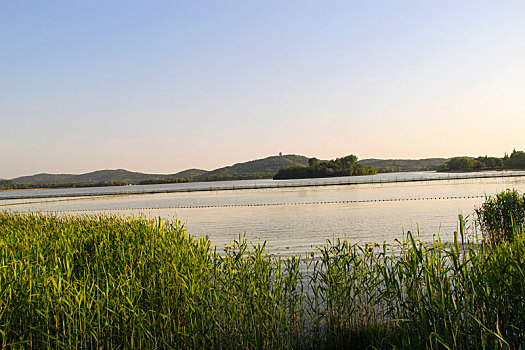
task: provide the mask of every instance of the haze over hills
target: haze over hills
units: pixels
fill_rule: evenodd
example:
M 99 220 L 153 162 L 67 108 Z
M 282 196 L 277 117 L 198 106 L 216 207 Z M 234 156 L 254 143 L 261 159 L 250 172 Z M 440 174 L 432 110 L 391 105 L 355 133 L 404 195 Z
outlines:
M 104 182 L 125 182 L 135 184 L 145 180 L 162 180 L 172 178 L 191 178 L 195 181 L 227 180 L 257 178 L 272 178 L 280 169 L 298 166 L 308 166 L 309 158 L 301 155 L 289 155 L 275 156 L 239 163 L 209 171 L 198 169 L 189 169 L 173 174 L 151 174 L 127 171 L 123 169 L 109 170 L 102 170 L 81 174 L 39 174 L 14 178 L 12 182 L 19 184 L 49 184 L 58 183 L 62 184 L 73 183 L 94 184 Z M 377 167 L 379 171 L 407 171 L 434 170 L 447 160 L 444 158 L 429 158 L 416 160 L 406 159 L 391 159 L 387 160 L 377 159 L 366 159 L 357 161 L 364 166 L 372 166 Z

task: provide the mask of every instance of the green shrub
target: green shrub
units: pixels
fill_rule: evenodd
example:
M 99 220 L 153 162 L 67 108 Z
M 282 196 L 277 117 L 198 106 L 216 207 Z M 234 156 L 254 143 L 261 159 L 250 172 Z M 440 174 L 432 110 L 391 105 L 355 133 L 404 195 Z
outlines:
M 517 190 L 512 190 L 508 189 L 492 197 L 487 197 L 485 203 L 479 208 L 475 209 L 477 220 L 481 228 L 483 234 L 491 243 L 496 243 L 502 240 L 513 241 L 514 232 L 518 229 L 523 228 L 525 220 L 525 195 L 520 195 Z

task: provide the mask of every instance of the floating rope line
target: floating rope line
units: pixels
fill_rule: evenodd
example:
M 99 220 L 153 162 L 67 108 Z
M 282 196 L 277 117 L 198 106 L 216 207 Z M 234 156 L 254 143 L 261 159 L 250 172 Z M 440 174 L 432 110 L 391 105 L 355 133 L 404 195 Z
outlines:
M 453 196 L 433 197 L 411 198 L 383 199 L 353 200 L 329 201 L 301 202 L 279 203 L 266 203 L 244 204 L 203 205 L 185 206 L 152 207 L 126 208 L 87 209 L 55 210 L 39 210 L 39 212 L 84 212 L 107 211 L 129 211 L 152 210 L 187 209 L 199 209 L 222 208 L 256 207 L 285 206 L 312 205 L 335 204 L 348 204 L 363 203 L 386 202 L 395 202 L 418 201 L 441 200 L 468 199 L 485 198 L 485 195 L 474 195 L 472 196 Z

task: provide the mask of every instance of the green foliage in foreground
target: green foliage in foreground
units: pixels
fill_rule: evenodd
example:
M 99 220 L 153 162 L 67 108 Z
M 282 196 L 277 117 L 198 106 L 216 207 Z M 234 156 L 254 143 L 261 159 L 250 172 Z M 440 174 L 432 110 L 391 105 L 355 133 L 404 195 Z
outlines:
M 328 161 L 320 161 L 316 158 L 310 158 L 308 167 L 300 166 L 280 169 L 273 178 L 274 180 L 283 179 L 318 178 L 344 176 L 367 175 L 373 175 L 377 173 L 377 169 L 373 167 L 367 167 L 357 163 L 357 157 L 354 155 L 350 155 L 343 157 Z
M 513 235 L 516 230 L 523 230 L 525 223 L 525 195 L 520 195 L 518 191 L 508 189 L 492 197 L 488 197 L 481 207 L 476 209 L 477 220 L 485 237 L 491 242 L 496 243 L 502 240 L 513 240 Z
M 206 238 L 194 239 L 178 224 L 145 219 L 94 216 L 78 217 L 61 217 L 0 212 L 0 348 L 247 348 L 389 348 L 523 348 L 525 341 L 525 239 L 522 233 L 517 234 L 512 242 L 503 241 L 496 245 L 464 241 L 463 223 L 460 219 L 460 232 L 452 243 L 433 242 L 424 244 L 408 232 L 404 241 L 393 245 L 356 245 L 344 240 L 329 241 L 311 255 L 284 259 L 266 254 L 264 244 L 250 246 L 244 241 L 235 242 L 222 253 L 216 253 Z

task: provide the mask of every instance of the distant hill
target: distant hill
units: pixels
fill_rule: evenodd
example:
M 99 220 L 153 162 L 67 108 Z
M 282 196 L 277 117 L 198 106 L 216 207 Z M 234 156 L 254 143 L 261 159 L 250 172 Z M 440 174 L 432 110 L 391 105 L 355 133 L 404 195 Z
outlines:
M 38 185 L 47 184 L 95 184 L 105 182 L 131 183 L 136 184 L 145 180 L 177 178 L 191 178 L 196 181 L 232 180 L 237 179 L 272 178 L 280 169 L 301 166 L 308 166 L 309 158 L 301 155 L 288 154 L 280 156 L 272 156 L 265 158 L 236 164 L 209 171 L 198 169 L 189 169 L 173 174 L 150 174 L 128 171 L 123 169 L 109 170 L 101 170 L 83 174 L 49 174 L 43 173 L 30 176 L 23 176 L 10 180 L 14 183 Z M 358 163 L 367 167 L 377 167 L 379 172 L 435 170 L 448 159 L 442 158 L 429 158 L 416 160 L 408 159 L 369 159 L 359 160 Z
M 449 159 L 443 158 L 427 158 L 425 159 L 367 159 L 359 160 L 358 163 L 364 166 L 370 166 L 378 168 L 378 172 L 398 172 L 417 171 L 436 170 Z
M 105 181 L 114 181 L 118 182 L 129 181 L 139 181 L 151 178 L 162 178 L 163 175 L 153 174 L 145 174 L 136 172 L 132 172 L 122 169 L 117 169 L 115 170 L 101 170 L 79 175 L 69 174 L 50 174 L 44 173 L 28 176 L 19 177 L 12 180 L 15 183 L 43 184 L 54 183 L 81 183 L 90 184 Z
M 173 174 L 149 174 L 137 172 L 133 172 L 122 169 L 112 170 L 101 170 L 83 174 L 49 174 L 43 173 L 30 176 L 24 176 L 12 179 L 12 183 L 37 185 L 48 184 L 66 184 L 70 183 L 89 184 L 93 184 L 112 181 L 115 182 L 138 183 L 145 180 L 176 178 L 193 178 L 194 181 L 206 181 L 251 178 L 272 178 L 275 173 L 281 168 L 297 166 L 304 166 L 308 165 L 308 157 L 297 155 L 284 155 L 282 156 L 273 156 L 261 159 L 240 163 L 210 171 L 199 169 L 189 169 Z
M 256 160 L 240 163 L 210 171 L 194 178 L 194 181 L 220 180 L 251 178 L 272 178 L 280 169 L 285 168 L 299 166 L 307 166 L 309 158 L 304 156 L 289 154 L 291 155 L 273 156 Z
M 189 169 L 170 175 L 162 175 L 168 178 L 187 178 L 185 177 L 193 178 L 209 172 L 209 171 L 204 170 L 200 169 Z
M 23 184 L 45 184 L 58 183 L 60 184 L 73 183 L 92 184 L 109 181 L 120 182 L 137 183 L 144 180 L 157 179 L 175 178 L 194 177 L 206 172 L 205 170 L 195 169 L 190 169 L 174 174 L 148 174 L 137 172 L 133 172 L 122 169 L 115 170 L 101 170 L 79 175 L 69 174 L 49 174 L 43 173 L 30 176 L 22 176 L 11 180 L 15 183 Z

